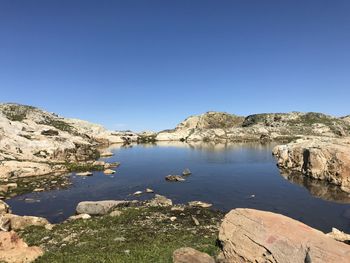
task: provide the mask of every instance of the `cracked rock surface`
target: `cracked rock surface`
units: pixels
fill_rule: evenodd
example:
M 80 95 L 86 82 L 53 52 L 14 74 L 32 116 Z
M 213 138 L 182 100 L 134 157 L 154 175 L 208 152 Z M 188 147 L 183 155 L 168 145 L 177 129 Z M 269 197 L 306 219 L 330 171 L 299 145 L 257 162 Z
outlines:
M 336 241 L 322 232 L 312 228 L 298 221 L 279 214 L 251 209 L 233 209 L 225 217 L 219 231 L 219 239 L 222 245 L 225 262 L 254 262 L 258 263 L 262 262 L 287 263 L 310 262 L 314 263 L 323 262 L 350 262 L 350 246 L 346 244 Z

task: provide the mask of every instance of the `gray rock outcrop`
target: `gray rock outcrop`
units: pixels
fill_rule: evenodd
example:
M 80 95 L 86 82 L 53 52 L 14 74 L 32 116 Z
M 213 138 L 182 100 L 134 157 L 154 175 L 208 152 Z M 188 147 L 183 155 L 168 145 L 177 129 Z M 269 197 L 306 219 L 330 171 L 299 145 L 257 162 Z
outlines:
M 196 116 L 191 116 L 179 124 L 172 130 L 166 130 L 159 133 L 155 139 L 159 141 L 176 141 L 180 140 L 187 141 L 215 141 L 219 142 L 226 141 L 260 141 L 264 143 L 269 141 L 278 140 L 289 140 L 296 137 L 302 137 L 306 135 L 336 137 L 349 136 L 350 128 L 350 123 L 346 119 L 338 118 L 319 113 L 302 113 L 298 112 L 286 113 L 276 113 L 256 114 L 243 117 L 221 112 L 209 112 Z
M 84 162 L 95 159 L 99 157 L 99 153 L 96 146 L 102 144 L 120 143 L 132 140 L 129 138 L 137 136 L 133 133 L 119 132 L 111 132 L 99 125 L 80 120 L 63 118 L 56 115 L 39 109 L 34 107 L 16 104 L 0 104 L 0 179 L 26 177 L 30 176 L 45 175 L 53 173 L 57 174 L 67 172 L 66 164 Z
M 112 211 L 115 208 L 121 206 L 125 206 L 131 203 L 129 202 L 131 201 L 108 200 L 103 200 L 105 201 L 85 201 L 78 203 L 77 207 L 76 208 L 76 213 L 78 214 L 99 215 L 105 215 Z

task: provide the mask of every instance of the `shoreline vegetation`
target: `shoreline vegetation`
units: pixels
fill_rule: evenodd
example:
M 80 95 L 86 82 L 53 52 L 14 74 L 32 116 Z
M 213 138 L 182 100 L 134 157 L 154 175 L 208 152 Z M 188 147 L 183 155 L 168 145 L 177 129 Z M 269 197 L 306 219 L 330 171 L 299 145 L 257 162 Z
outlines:
M 67 173 L 73 172 L 81 176 L 90 176 L 92 171 L 101 171 L 111 175 L 120 164 L 99 161 L 100 157 L 108 157 L 114 154 L 103 149 L 114 144 L 153 143 L 160 141 L 207 142 L 219 143 L 226 142 L 276 142 L 287 143 L 275 147 L 273 151 L 278 166 L 283 174 L 295 173 L 339 187 L 343 192 L 350 193 L 350 124 L 349 117 L 337 118 L 319 113 L 279 113 L 257 114 L 244 117 L 226 113 L 212 112 L 190 117 L 171 130 L 141 133 L 109 131 L 99 125 L 75 119 L 66 119 L 31 106 L 12 104 L 0 104 L 0 198 L 5 199 L 21 194 L 69 187 L 70 183 Z M 101 209 L 107 213 L 97 216 L 91 213 L 78 213 L 75 218 L 53 226 L 44 219 L 12 215 L 6 203 L 0 200 L 1 229 L 0 234 L 0 251 L 14 251 L 20 247 L 28 258 L 18 261 L 21 255 L 15 253 L 11 259 L 0 257 L 4 262 L 30 262 L 37 258 L 37 262 L 227 262 L 253 262 L 255 258 L 259 262 L 316 262 L 320 254 L 318 239 L 325 241 L 324 257 L 335 258 L 340 262 L 347 262 L 350 257 L 350 247 L 337 241 L 349 242 L 349 235 L 336 231 L 328 236 L 316 230 L 300 230 L 300 236 L 314 234 L 313 244 L 304 244 L 304 239 L 294 239 L 293 233 L 271 233 L 267 237 L 256 231 L 260 226 L 252 225 L 248 232 L 253 231 L 253 237 L 246 233 L 245 226 L 250 224 L 241 218 L 254 215 L 260 217 L 265 228 L 272 217 L 278 225 L 286 222 L 292 226 L 295 222 L 283 217 L 248 210 L 229 213 L 225 218 L 222 212 L 189 205 L 174 205 L 167 198 L 157 195 L 150 201 L 129 203 L 123 206 L 109 205 Z M 295 261 L 287 261 L 286 255 L 301 243 L 305 245 L 292 257 Z M 280 247 L 276 241 L 287 242 L 288 246 Z M 225 221 L 230 230 L 225 232 L 222 228 Z M 234 225 L 235 220 L 243 220 L 241 225 Z M 183 247 L 191 247 L 197 250 L 185 249 L 174 252 Z M 190 257 L 203 261 L 187 261 Z M 242 243 L 248 249 L 239 249 Z M 275 232 L 270 228 L 265 231 Z
M 9 262 L 30 262 L 25 260 L 29 258 L 38 262 L 171 262 L 179 263 L 184 262 L 201 262 L 222 263 L 237 262 L 240 258 L 247 262 L 252 262 L 256 259 L 260 262 L 267 262 L 275 257 L 275 262 L 302 262 L 308 257 L 315 263 L 321 254 L 326 263 L 335 258 L 339 262 L 348 262 L 350 251 L 350 236 L 336 229 L 330 233 L 325 234 L 300 222 L 278 214 L 251 209 L 234 209 L 225 215 L 221 212 L 211 209 L 209 204 L 198 201 L 190 202 L 186 205 L 180 204 L 173 204 L 171 200 L 163 196 L 155 194 L 154 198 L 146 201 L 112 201 L 81 202 L 77 205 L 76 214 L 61 223 L 54 225 L 42 218 L 11 215 L 9 206 L 1 211 L 3 218 L 10 220 L 7 224 L 9 232 L 0 232 L 0 241 L 3 242 L 6 237 L 11 236 L 11 249 L 0 247 L 5 254 L 0 254 L 0 259 Z

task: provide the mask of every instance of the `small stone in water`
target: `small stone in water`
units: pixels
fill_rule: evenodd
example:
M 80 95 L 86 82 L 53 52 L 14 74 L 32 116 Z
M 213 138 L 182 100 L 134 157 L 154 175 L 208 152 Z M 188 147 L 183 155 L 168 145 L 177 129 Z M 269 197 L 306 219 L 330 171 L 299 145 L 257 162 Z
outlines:
M 142 193 L 142 191 L 137 191 L 132 195 L 141 195 Z
M 153 190 L 149 188 L 147 188 L 146 191 L 146 193 L 154 193 L 154 190 Z
M 192 174 L 190 170 L 187 168 L 183 171 L 182 175 L 183 173 L 184 176 L 188 176 Z

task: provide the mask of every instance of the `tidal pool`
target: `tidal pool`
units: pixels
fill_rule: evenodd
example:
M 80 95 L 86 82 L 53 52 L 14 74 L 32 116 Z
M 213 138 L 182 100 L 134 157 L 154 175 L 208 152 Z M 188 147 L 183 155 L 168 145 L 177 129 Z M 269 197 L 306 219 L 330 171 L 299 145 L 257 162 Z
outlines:
M 23 215 L 31 215 L 47 217 L 53 224 L 59 222 L 74 214 L 77 203 L 81 201 L 92 200 L 123 199 L 145 199 L 152 198 L 153 194 L 146 194 L 136 197 L 131 193 L 151 187 L 156 193 L 164 195 L 172 199 L 174 203 L 185 203 L 189 201 L 198 200 L 212 203 L 214 208 L 226 211 L 239 207 L 260 209 L 279 213 L 301 221 L 325 232 L 329 232 L 333 226 L 346 232 L 350 232 L 350 197 L 336 188 L 315 181 L 311 181 L 297 175 L 281 174 L 271 153 L 273 144 L 242 143 L 228 144 L 194 143 L 168 142 L 155 144 L 133 145 L 126 147 L 118 145 L 108 148 L 116 154 L 110 158 L 101 159 L 112 162 L 122 162 L 115 175 L 105 175 L 101 172 L 94 172 L 94 176 L 86 177 L 80 177 L 73 174 L 69 175 L 72 182 L 72 186 L 66 189 L 27 194 L 15 197 L 6 201 L 12 207 L 13 213 Z M 189 168 L 193 173 L 183 182 L 166 182 L 164 176 L 171 174 L 181 174 L 185 168 Z M 26 202 L 25 199 L 34 199 L 34 202 Z

